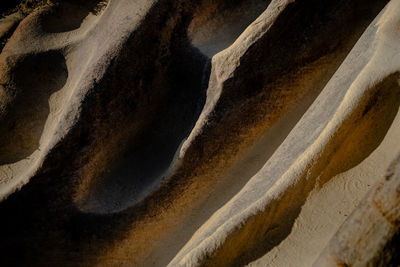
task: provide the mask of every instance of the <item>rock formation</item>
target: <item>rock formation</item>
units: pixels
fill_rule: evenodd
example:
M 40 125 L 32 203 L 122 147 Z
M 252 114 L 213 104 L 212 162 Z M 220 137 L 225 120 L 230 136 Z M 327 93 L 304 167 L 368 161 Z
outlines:
M 400 231 L 398 161 L 393 162 L 387 175 L 386 169 L 399 153 L 398 137 L 400 133 L 400 0 L 177 0 L 118 0 L 100 1 L 60 0 L 55 2 L 47 1 L 24 1 L 18 7 L 6 0 L 0 23 L 0 39 L 3 47 L 0 56 L 0 252 L 4 266 L 346 266 L 399 266 Z

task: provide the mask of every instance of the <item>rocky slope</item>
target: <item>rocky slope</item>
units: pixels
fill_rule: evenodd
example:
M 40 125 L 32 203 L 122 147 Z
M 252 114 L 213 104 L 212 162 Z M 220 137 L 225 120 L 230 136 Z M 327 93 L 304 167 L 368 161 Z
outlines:
M 385 170 L 400 151 L 397 140 L 400 133 L 399 105 L 400 101 L 400 0 L 249 0 L 198 0 L 194 1 L 142 0 L 78 1 L 35 2 L 31 10 L 9 14 L 22 8 L 5 7 L 0 22 L 0 38 L 5 45 L 0 56 L 0 253 L 3 263 L 7 266 L 351 266 L 397 266 L 400 228 L 398 209 L 399 197 L 397 170 L 398 160 L 392 164 L 390 176 Z

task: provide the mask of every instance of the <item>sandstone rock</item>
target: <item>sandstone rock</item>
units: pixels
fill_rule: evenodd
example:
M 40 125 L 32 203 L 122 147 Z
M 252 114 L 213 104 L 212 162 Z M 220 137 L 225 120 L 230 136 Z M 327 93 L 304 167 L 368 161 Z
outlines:
M 2 39 L 8 35 L 8 34 L 11 35 L 12 34 L 12 30 L 19 22 L 22 18 L 23 18 L 21 14 L 17 12 L 18 13 L 14 13 L 4 18 L 0 19 L 0 39 Z
M 400 261 L 398 252 L 400 229 L 400 187 L 399 158 L 393 162 L 384 179 L 370 192 L 366 198 L 341 227 L 329 243 L 325 251 L 313 266 L 397 266 Z
M 138 0 L 83 1 L 68 0 L 38 8 L 20 23 L 0 54 L 0 187 L 0 253 L 6 265 L 195 266 L 235 266 L 240 265 L 310 266 L 345 220 L 345 215 L 321 211 L 312 213 L 313 207 L 324 207 L 341 201 L 331 195 L 349 182 L 355 184 L 342 190 L 343 198 L 351 201 L 340 206 L 347 211 L 360 211 L 356 207 L 368 190 L 367 183 L 377 183 L 383 167 L 397 152 L 396 137 L 400 124 L 397 114 L 400 102 L 399 71 L 399 0 L 354 0 L 306 0 L 196 1 Z M 324 230 L 312 235 L 315 245 L 307 245 L 307 225 L 322 225 Z M 304 258 L 294 254 L 285 262 L 283 254 L 302 249 L 310 251 Z M 378 232 L 373 240 L 384 240 L 385 232 Z

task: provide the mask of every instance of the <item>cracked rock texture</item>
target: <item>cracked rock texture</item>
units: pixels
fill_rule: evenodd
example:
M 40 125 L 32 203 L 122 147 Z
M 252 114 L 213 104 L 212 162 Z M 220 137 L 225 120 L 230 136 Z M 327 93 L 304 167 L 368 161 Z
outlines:
M 399 177 L 400 95 L 400 0 L 108 0 L 10 1 L 0 3 L 0 42 L 0 265 L 9 266 L 353 266 L 398 266 L 400 262 L 400 181 Z

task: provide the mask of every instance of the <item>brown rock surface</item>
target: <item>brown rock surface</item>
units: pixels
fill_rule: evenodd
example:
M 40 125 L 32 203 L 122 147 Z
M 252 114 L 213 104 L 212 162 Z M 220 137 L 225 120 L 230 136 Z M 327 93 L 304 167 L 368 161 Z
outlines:
M 368 204 L 357 206 L 369 189 L 367 185 L 376 183 L 387 164 L 398 151 L 396 139 L 400 124 L 397 114 L 400 102 L 399 0 L 297 0 L 195 0 L 131 0 L 89 1 L 69 0 L 44 3 L 33 0 L 32 8 L 38 7 L 19 23 L 13 16 L 0 20 L 0 30 L 7 40 L 0 56 L 0 254 L 5 266 L 241 266 L 246 264 L 264 266 L 311 266 L 346 218 L 343 214 L 325 210 L 332 206 L 374 223 Z M 375 232 L 372 243 L 387 240 L 383 230 Z M 388 211 L 395 210 L 396 196 L 388 196 Z M 23 8 L 25 1 L 15 8 L 4 5 L 3 14 Z M 355 251 L 354 243 L 349 240 L 349 251 Z M 396 259 L 396 251 L 391 249 L 391 258 Z M 340 191 L 342 198 L 334 197 Z M 341 229 L 334 238 L 340 238 Z

